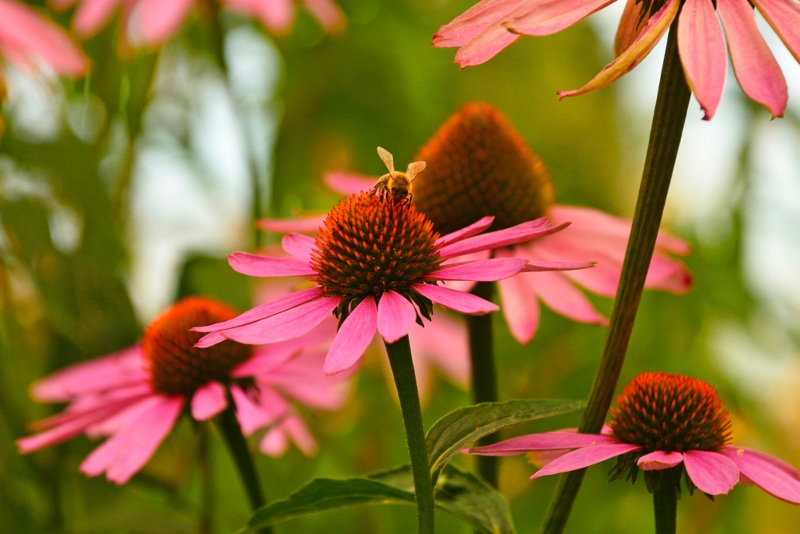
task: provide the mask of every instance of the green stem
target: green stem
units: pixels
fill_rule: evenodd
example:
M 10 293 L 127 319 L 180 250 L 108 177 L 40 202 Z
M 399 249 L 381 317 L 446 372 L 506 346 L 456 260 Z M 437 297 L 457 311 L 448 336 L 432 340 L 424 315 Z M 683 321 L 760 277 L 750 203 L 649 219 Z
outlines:
M 434 530 L 434 513 L 435 509 L 433 488 L 426 447 L 424 430 L 417 386 L 408 336 L 404 337 L 394 343 L 385 343 L 399 399 L 405 430 L 415 488 L 418 516 L 418 533 L 423 534 L 432 534 Z
M 629 241 L 604 346 L 586 409 L 579 427 L 579 432 L 596 433 L 601 430 L 616 388 L 627 349 L 655 244 L 681 138 L 690 96 L 677 50 L 677 16 L 670 29 L 645 163 Z M 578 470 L 561 477 L 556 494 L 546 517 L 543 531 L 549 534 L 562 532 L 586 470 Z
M 254 511 L 266 504 L 266 500 L 263 494 L 249 448 L 238 421 L 236 414 L 235 404 L 229 393 L 228 398 L 228 407 L 216 417 L 216 422 L 231 455 L 237 468 L 249 500 L 251 507 Z M 265 527 L 259 531 L 266 534 L 272 532 L 271 527 Z
M 653 490 L 653 499 L 656 534 L 676 534 L 676 521 L 678 496 L 676 485 L 680 481 L 681 468 L 672 468 L 661 471 L 655 471 L 654 475 L 655 482 Z M 676 476 L 678 480 L 674 480 Z
M 474 405 L 485 402 L 494 402 L 498 400 L 497 374 L 493 348 L 493 337 L 492 314 L 476 316 L 467 316 L 467 322 L 471 363 L 471 382 Z M 493 487 L 498 487 L 498 458 L 491 456 L 476 456 L 477 472 L 483 480 Z M 479 282 L 470 293 L 491 301 L 494 291 L 494 284 L 490 282 Z M 492 434 L 479 440 L 477 445 L 486 445 L 496 441 Z
M 200 475 L 201 494 L 200 499 L 200 506 L 197 531 L 200 534 L 209 534 L 213 532 L 213 515 L 212 517 L 213 503 L 215 502 L 213 472 L 211 464 L 210 449 L 210 443 L 208 427 L 204 425 L 198 425 L 198 459 Z

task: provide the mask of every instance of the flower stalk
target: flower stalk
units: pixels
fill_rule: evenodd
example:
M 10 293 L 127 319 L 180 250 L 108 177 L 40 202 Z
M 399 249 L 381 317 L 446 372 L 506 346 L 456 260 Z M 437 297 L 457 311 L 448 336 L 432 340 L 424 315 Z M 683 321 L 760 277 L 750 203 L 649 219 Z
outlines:
M 680 477 L 682 472 L 682 468 L 674 468 L 665 470 L 653 472 L 655 481 L 653 489 L 653 499 L 655 522 L 655 530 L 656 534 L 675 534 L 676 530 L 676 521 L 678 494 L 676 490 L 676 486 L 680 481 Z
M 492 315 L 487 314 L 476 316 L 467 316 L 467 321 L 471 366 L 471 375 L 470 380 L 474 405 L 485 402 L 494 402 L 498 400 L 497 372 L 493 348 L 493 338 Z M 476 461 L 476 470 L 480 477 L 491 486 L 497 487 L 498 481 L 498 458 L 489 456 L 477 456 Z M 472 290 L 472 294 L 491 301 L 494 290 L 493 282 L 478 282 Z M 478 445 L 486 445 L 492 443 L 496 438 L 491 435 L 478 440 Z
M 684 126 L 690 95 L 679 57 L 677 43 L 677 16 L 670 29 L 655 108 L 646 158 L 629 241 L 621 273 L 620 282 L 611 315 L 609 327 L 586 409 L 579 427 L 579 433 L 598 433 L 602 427 L 616 388 L 629 342 L 661 220 Z M 567 474 L 560 480 L 555 497 L 545 519 L 543 531 L 549 534 L 560 533 L 564 528 L 584 475 L 584 469 Z
M 228 405 L 215 419 L 216 422 L 239 473 L 252 509 L 256 510 L 267 503 L 263 493 L 252 457 L 237 417 L 235 405 L 232 397 L 228 394 Z M 259 531 L 264 534 L 270 534 L 274 531 L 269 527 L 265 527 Z
M 408 336 L 404 336 L 394 343 L 385 343 L 399 399 L 405 430 L 415 490 L 418 515 L 418 533 L 423 534 L 432 534 L 434 530 L 434 496 L 425 441 L 425 436 L 416 380 Z

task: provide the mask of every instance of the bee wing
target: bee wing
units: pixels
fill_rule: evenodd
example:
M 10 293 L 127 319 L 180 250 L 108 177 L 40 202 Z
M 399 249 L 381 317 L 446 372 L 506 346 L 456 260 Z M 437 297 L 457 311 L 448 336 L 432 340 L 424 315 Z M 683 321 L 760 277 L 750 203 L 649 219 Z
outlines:
M 418 162 L 413 162 L 408 165 L 407 170 L 407 174 L 409 178 L 409 181 L 413 181 L 417 175 L 421 173 L 426 167 L 426 162 L 422 161 L 416 161 Z
M 389 171 L 392 176 L 395 172 L 393 159 L 393 155 L 385 149 L 381 147 L 377 147 L 377 151 L 380 158 Z

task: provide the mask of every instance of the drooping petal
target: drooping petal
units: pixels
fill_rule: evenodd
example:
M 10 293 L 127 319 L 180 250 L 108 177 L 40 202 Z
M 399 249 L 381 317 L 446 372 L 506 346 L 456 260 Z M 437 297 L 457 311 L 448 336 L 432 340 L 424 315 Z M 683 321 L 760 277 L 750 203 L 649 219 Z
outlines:
M 660 10 L 650 18 L 636 40 L 621 54 L 613 61 L 604 67 L 599 74 L 580 89 L 567 91 L 561 91 L 557 93 L 559 99 L 581 95 L 604 87 L 615 81 L 635 68 L 648 54 L 666 32 L 676 15 L 680 4 L 680 0 L 667 0 Z
M 626 0 L 626 2 L 615 37 L 614 44 L 614 56 L 617 57 L 622 53 L 629 48 L 632 43 L 638 38 L 643 29 L 641 15 L 644 3 L 634 0 Z
M 315 274 L 314 270 L 307 262 L 301 261 L 295 258 L 282 258 L 262 256 L 243 252 L 237 252 L 228 256 L 229 265 L 238 272 L 249 276 L 262 277 L 303 276 L 311 276 Z
M 260 390 L 251 397 L 249 394 L 234 384 L 231 388 L 231 394 L 235 404 L 237 417 L 243 433 L 248 436 L 261 428 L 267 426 L 276 419 L 276 415 L 271 412 L 276 402 L 283 402 L 284 409 L 288 406 L 273 390 L 263 396 Z
M 717 9 L 724 27 L 734 71 L 740 86 L 747 96 L 766 107 L 774 118 L 783 116 L 788 98 L 786 82 L 780 67 L 756 25 L 753 8 L 747 0 L 726 0 L 717 2 Z
M 499 24 L 491 26 L 479 35 L 460 48 L 456 53 L 454 60 L 462 69 L 467 67 L 476 66 L 486 62 L 503 50 L 518 40 L 522 36 L 510 32 L 506 27 Z
M 462 47 L 492 27 L 500 25 L 503 21 L 508 19 L 509 15 L 521 5 L 525 3 L 531 3 L 530 0 L 482 0 L 457 17 L 449 23 L 443 26 L 435 33 L 432 43 L 433 47 Z
M 449 264 L 430 273 L 424 277 L 425 279 L 438 280 L 481 281 L 496 281 L 510 277 L 522 271 L 526 266 L 526 260 L 519 258 L 494 258 L 492 259 L 480 260 L 454 264 Z
M 168 2 L 161 0 L 138 0 L 131 16 L 132 35 L 133 41 L 148 46 L 159 46 L 169 39 L 176 33 L 188 14 L 189 10 L 194 5 L 194 0 L 172 0 Z
M 607 324 L 607 319 L 597 311 L 585 295 L 568 281 L 565 274 L 554 272 L 544 272 L 533 275 L 519 275 L 523 276 L 530 276 L 530 282 L 535 292 L 544 303 L 555 312 L 577 321 L 589 324 L 596 324 L 603 325 Z
M 411 302 L 404 297 L 393 291 L 386 291 L 381 296 L 377 310 L 377 328 L 383 339 L 388 343 L 393 343 L 407 335 L 416 318 L 416 310 Z
M 540 0 L 532 3 L 526 13 L 512 19 L 505 25 L 517 33 L 534 36 L 540 36 L 553 34 L 571 26 L 595 12 L 607 6 L 617 0 Z
M 294 292 L 279 298 L 269 303 L 257 306 L 241 314 L 233 319 L 211 325 L 197 326 L 192 328 L 193 331 L 204 332 L 210 332 L 219 331 L 252 323 L 256 321 L 262 320 L 297 306 L 314 300 L 322 296 L 324 292 L 321 287 L 317 286 L 307 289 Z
M 371 190 L 377 181 L 375 177 L 343 171 L 333 171 L 325 174 L 323 180 L 325 184 L 336 192 L 347 195 Z
M 464 449 L 467 453 L 491 456 L 500 456 L 511 455 L 534 451 L 569 449 L 588 447 L 596 447 L 602 445 L 621 445 L 619 441 L 609 436 L 594 434 L 587 434 L 561 430 L 551 432 L 539 433 L 520 436 L 489 445 Z
M 540 311 L 537 297 L 531 286 L 529 277 L 517 276 L 497 282 L 504 317 L 511 333 L 518 342 L 526 344 L 532 340 L 536 332 L 539 322 Z
M 262 320 L 241 326 L 228 329 L 221 332 L 225 337 L 240 343 L 257 345 L 288 340 L 302 335 L 310 331 L 331 314 L 341 301 L 340 297 L 321 297 L 315 300 L 301 304 L 295 307 Z M 201 346 L 202 339 L 195 346 Z
M 418 292 L 435 303 L 456 311 L 470 315 L 480 315 L 496 311 L 500 308 L 498 306 L 484 299 L 471 294 L 458 291 L 443 287 L 430 284 L 413 284 L 412 287 Z
M 374 336 L 377 328 L 377 307 L 372 297 L 367 297 L 352 310 L 350 314 L 341 325 L 328 353 L 323 370 L 327 374 L 334 374 L 348 370 L 359 362 L 364 352 Z
M 781 500 L 795 504 L 800 504 L 800 473 L 793 467 L 779 459 L 758 451 L 732 446 L 725 446 L 721 452 L 735 463 L 743 476 L 766 492 Z
M 788 49 L 794 57 L 796 61 L 800 62 L 800 4 L 791 0 L 753 0 L 753 3 L 782 40 Z
M 72 21 L 72 28 L 78 35 L 84 38 L 91 37 L 104 26 L 110 19 L 112 14 L 119 6 L 123 0 L 83 0 L 77 8 Z
M 333 0 L 304 0 L 305 7 L 319 23 L 326 32 L 331 33 L 335 33 L 343 30 L 346 25 L 346 19 L 340 7 Z
M 260 229 L 277 233 L 298 233 L 315 234 L 323 224 L 325 219 L 325 214 L 317 215 L 292 219 L 270 219 L 266 218 L 258 220 L 256 224 Z
M 437 245 L 441 247 L 460 241 L 478 234 L 490 227 L 494 219 L 492 216 L 485 216 L 466 227 L 448 234 L 439 238 L 436 242 Z
M 623 443 L 614 443 L 610 444 L 602 444 L 584 447 L 568 453 L 553 460 L 531 476 L 531 480 L 544 476 L 577 470 L 584 468 L 621 455 L 630 452 L 642 450 L 641 446 Z
M 82 472 L 92 477 L 105 471 L 108 479 L 119 484 L 125 483 L 148 461 L 162 441 L 173 427 L 183 408 L 184 402 L 183 397 L 154 397 L 148 400 L 148 409 L 142 413 L 137 421 L 128 425 L 112 436 L 90 454 L 79 467 Z
M 309 456 L 314 454 L 318 448 L 317 443 L 300 417 L 294 415 L 290 415 L 284 419 L 278 424 L 267 432 L 262 439 L 258 449 L 266 454 L 274 457 L 283 455 L 288 448 L 289 438 L 293 441 L 303 453 Z
M 314 239 L 304 235 L 296 233 L 292 233 L 282 237 L 282 248 L 293 257 L 298 260 L 307 264 L 311 261 L 311 256 L 314 249 L 315 243 Z
M 439 252 L 442 258 L 449 258 L 493 248 L 508 246 L 531 240 L 558 232 L 569 226 L 569 222 L 553 226 L 548 224 L 546 218 L 541 218 L 536 220 L 523 223 L 512 227 L 467 238 L 457 242 L 442 246 Z
M 727 57 L 725 53 L 725 40 L 711 0 L 687 0 L 679 17 L 678 28 L 678 48 L 686 77 L 686 82 L 705 113 L 703 120 L 711 120 L 722 96 L 722 90 L 725 86 L 725 76 L 728 66 Z
M 646 471 L 653 470 L 661 470 L 671 468 L 680 464 L 683 460 L 683 454 L 675 451 L 670 452 L 660 451 L 656 451 L 641 456 L 637 461 L 637 464 L 639 468 Z
M 710 495 L 726 494 L 735 486 L 739 479 L 739 470 L 736 464 L 723 454 L 718 452 L 692 450 L 684 452 L 684 463 L 687 474 L 697 488 Z
M 198 421 L 207 420 L 216 415 L 226 408 L 227 404 L 227 399 L 225 387 L 221 384 L 217 382 L 209 382 L 209 383 L 197 389 L 191 400 L 191 413 L 193 418 Z

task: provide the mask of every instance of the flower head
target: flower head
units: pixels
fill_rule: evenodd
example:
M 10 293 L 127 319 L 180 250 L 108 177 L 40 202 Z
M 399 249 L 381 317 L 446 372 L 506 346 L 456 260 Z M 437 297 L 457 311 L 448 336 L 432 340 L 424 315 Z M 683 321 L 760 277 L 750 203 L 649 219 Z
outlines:
M 229 342 L 205 350 L 194 346 L 200 335 L 189 330 L 192 326 L 226 320 L 236 315 L 228 306 L 205 298 L 189 297 L 173 305 L 146 328 L 140 344 L 100 359 L 72 366 L 36 383 L 32 395 L 40 401 L 69 403 L 66 411 L 34 424 L 40 433 L 17 440 L 18 449 L 25 454 L 85 433 L 90 437 L 109 436 L 81 465 L 81 471 L 91 476 L 105 472 L 108 479 L 121 484 L 130 479 L 147 461 L 175 424 L 182 412 L 188 411 L 194 420 L 207 420 L 227 407 L 229 393 L 236 404 L 239 421 L 246 435 L 268 426 L 260 449 L 269 454 L 281 454 L 290 439 L 309 454 L 317 447 L 298 414 L 292 410 L 290 400 L 329 410 L 338 406 L 342 398 L 335 379 L 325 376 L 319 371 L 321 338 L 317 337 L 268 347 L 252 347 Z
M 73 30 L 82 37 L 92 37 L 108 23 L 115 11 L 121 10 L 120 28 L 125 39 L 137 45 L 156 47 L 161 45 L 175 35 L 194 7 L 201 8 L 203 3 L 196 0 L 171 0 L 167 2 L 157 2 L 145 0 L 50 0 L 55 7 L 62 9 L 78 4 L 72 22 Z M 254 17 L 268 30 L 274 33 L 285 33 L 292 27 L 295 17 L 295 6 L 292 0 L 273 0 L 266 2 L 258 0 L 219 0 L 220 4 L 242 15 Z M 345 18 L 337 4 L 332 0 L 303 0 L 300 2 L 322 26 L 325 31 L 333 33 L 341 30 L 345 24 Z
M 228 258 L 234 269 L 244 274 L 267 277 L 304 275 L 309 277 L 315 285 L 249 311 L 232 320 L 195 329 L 209 334 L 200 341 L 199 346 L 209 346 L 227 339 L 248 343 L 270 343 L 293 338 L 311 330 L 333 312 L 340 318 L 341 323 L 325 363 L 325 372 L 341 372 L 357 364 L 376 331 L 390 344 L 406 336 L 414 323 L 430 318 L 433 303 L 464 313 L 476 315 L 497 311 L 496 305 L 474 295 L 439 285 L 447 281 L 496 281 L 523 271 L 589 267 L 588 263 L 532 262 L 516 258 L 469 259 L 469 255 L 545 236 L 562 230 L 568 224 L 550 225 L 542 218 L 481 235 L 492 223 L 492 217 L 484 217 L 468 226 L 442 236 L 434 231 L 432 223 L 405 200 L 396 202 L 389 194 L 364 192 L 346 198 L 332 209 L 315 239 L 299 234 L 289 234 L 283 238 L 283 248 L 292 258 L 274 258 L 238 252 Z
M 751 3 L 744 0 L 627 0 L 614 43 L 615 59 L 592 80 L 579 90 L 559 92 L 559 97 L 579 95 L 608 85 L 634 68 L 645 58 L 678 16 L 678 46 L 688 84 L 704 111 L 706 120 L 711 119 L 721 98 L 727 68 L 726 41 L 736 77 L 745 94 L 768 109 L 774 117 L 783 116 L 787 100 L 787 86 L 780 68 L 756 25 L 753 6 L 761 13 L 796 59 L 800 62 L 800 4 L 792 0 L 756 0 Z M 463 68 L 485 62 L 523 35 L 541 36 L 556 33 L 614 2 L 610 0 L 483 0 L 440 29 L 433 38 L 433 46 L 460 47 L 455 59 Z
M 503 456 L 535 451 L 556 451 L 547 464 L 530 478 L 578 470 L 611 458 L 619 458 L 612 474 L 614 478 L 626 474 L 634 481 L 639 470 L 649 473 L 673 468 L 684 469 L 689 490 L 697 488 L 709 495 L 727 494 L 738 482 L 756 485 L 768 493 L 786 502 L 800 504 L 800 472 L 779 459 L 754 450 L 728 444 L 730 437 L 730 422 L 715 389 L 698 379 L 662 372 L 646 372 L 636 377 L 617 398 L 616 407 L 611 413 L 612 421 L 601 434 L 582 434 L 569 429 L 521 436 L 495 444 L 464 450 L 472 454 Z
M 591 324 L 605 324 L 606 320 L 579 289 L 584 288 L 603 296 L 613 297 L 616 292 L 630 229 L 630 221 L 591 208 L 554 204 L 555 194 L 550 175 L 541 158 L 530 150 L 521 136 L 497 109 L 486 103 L 470 103 L 457 110 L 440 128 L 414 158 L 427 161 L 426 171 L 415 179 L 413 204 L 433 222 L 435 230 L 445 233 L 481 216 L 495 216 L 493 228 L 504 229 L 533 218 L 547 216 L 553 225 L 571 224 L 567 230 L 530 241 L 510 244 L 495 248 L 491 253 L 497 258 L 524 258 L 531 262 L 596 260 L 594 269 L 544 272 L 518 275 L 498 282 L 504 316 L 514 337 L 522 343 L 529 343 L 535 335 L 539 322 L 539 301 L 570 319 Z M 663 232 L 659 235 L 645 284 L 648 288 L 683 293 L 691 286 L 691 276 L 684 265 L 671 258 L 670 254 L 687 254 L 689 249 L 685 242 Z M 336 173 L 329 178 L 332 187 L 341 191 L 367 188 L 370 182 L 342 173 Z

